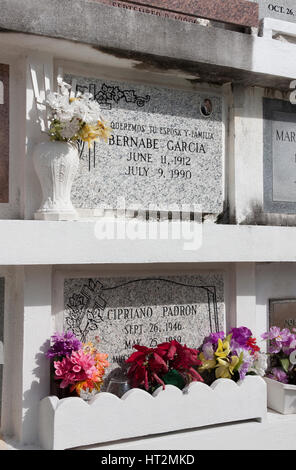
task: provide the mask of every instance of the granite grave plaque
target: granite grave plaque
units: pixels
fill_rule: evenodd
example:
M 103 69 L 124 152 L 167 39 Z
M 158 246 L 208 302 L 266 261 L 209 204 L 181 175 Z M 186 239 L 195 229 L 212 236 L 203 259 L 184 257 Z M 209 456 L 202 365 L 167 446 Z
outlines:
M 282 329 L 287 328 L 289 329 L 296 328 L 296 298 L 294 299 L 271 299 L 269 302 L 269 326 L 277 326 Z
M 257 26 L 258 22 L 258 7 L 247 0 L 224 0 L 222 3 L 221 0 L 142 0 L 135 1 L 131 0 L 92 0 L 92 1 L 109 5 L 115 7 L 139 12 L 162 17 L 166 17 L 181 21 L 193 22 L 197 22 L 197 18 L 202 18 L 239 25 L 248 26 Z
M 101 106 L 105 117 L 112 129 L 112 134 L 107 143 L 96 143 L 92 149 L 88 149 L 86 143 L 81 149 L 80 169 L 72 188 L 72 201 L 82 214 L 91 210 L 95 213 L 96 209 L 115 209 L 119 207 L 118 198 L 124 198 L 126 206 L 135 205 L 137 209 L 148 210 L 151 203 L 158 207 L 176 210 L 176 204 L 194 204 L 200 207 L 200 211 L 210 213 L 220 213 L 223 207 L 223 156 L 222 97 L 211 93 L 203 93 L 132 83 L 77 77 L 65 75 L 65 82 L 75 83 L 77 91 L 89 90 Z
M 9 202 L 9 66 L 5 64 L 0 64 L 0 203 L 5 203 Z
M 296 213 L 296 110 L 295 106 L 286 101 L 269 99 L 265 98 L 263 104 L 264 131 L 264 212 L 291 213 Z
M 146 278 L 71 278 L 64 280 L 64 308 L 63 319 L 64 329 L 73 331 L 83 342 L 93 340 L 97 335 L 100 339 L 100 352 L 108 353 L 111 366 L 109 371 L 125 360 L 133 351 L 133 345 L 139 344 L 154 348 L 158 343 L 174 339 L 190 347 L 198 347 L 206 335 L 213 331 L 219 331 L 224 328 L 224 285 L 222 273 L 169 277 L 165 276 Z
M 296 22 L 296 5 L 295 0 L 248 0 L 252 2 L 258 3 L 259 7 L 259 19 L 268 18 L 273 18 L 286 21 L 292 22 Z

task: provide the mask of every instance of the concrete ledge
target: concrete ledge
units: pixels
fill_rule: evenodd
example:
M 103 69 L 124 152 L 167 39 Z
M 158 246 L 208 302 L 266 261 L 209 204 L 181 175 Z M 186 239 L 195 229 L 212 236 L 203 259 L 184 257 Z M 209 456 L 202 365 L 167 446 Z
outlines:
M 200 233 L 201 226 L 185 228 L 182 224 L 174 229 L 180 230 L 181 236 L 176 239 L 135 239 L 133 234 L 139 233 L 147 228 L 145 222 L 139 221 L 126 229 L 133 237 L 123 239 L 122 231 L 119 239 L 114 236 L 109 239 L 98 239 L 96 234 L 112 233 L 114 226 L 114 219 L 102 219 L 97 222 L 92 221 L 62 222 L 32 221 L 0 221 L 0 265 L 32 265 L 89 264 L 127 264 L 166 263 L 243 262 L 291 262 L 296 261 L 296 250 L 295 245 L 296 227 L 241 226 L 204 224 Z M 200 247 L 191 249 L 192 236 L 196 236 L 197 244 L 201 242 Z M 158 226 L 165 230 L 164 222 L 157 222 Z
M 1 15 L 0 20 L 0 34 L 13 36 L 11 32 L 25 33 L 29 40 L 31 34 L 89 45 L 93 51 L 121 59 L 131 59 L 143 64 L 143 68 L 156 67 L 163 71 L 169 68 L 177 68 L 189 71 L 202 81 L 220 83 L 237 82 L 241 84 L 271 87 L 288 90 L 290 81 L 296 78 L 296 62 L 290 59 L 295 53 L 295 45 L 280 42 L 215 27 L 208 27 L 118 8 L 111 7 L 93 2 L 78 0 L 0 0 Z M 36 38 L 35 47 L 40 50 L 39 39 Z M 26 40 L 17 43 L 25 48 Z M 54 56 L 60 56 L 59 45 Z
M 236 82 L 247 85 L 269 87 L 288 90 L 290 81 L 296 78 L 296 62 L 290 59 L 295 55 L 295 45 L 273 41 L 260 37 L 214 27 L 208 27 L 109 6 L 84 0 L 0 0 L 1 15 L 0 20 L 0 36 L 14 36 L 18 32 L 29 39 L 18 41 L 18 46 L 25 47 L 26 42 L 31 43 L 36 34 L 34 49 L 46 50 L 39 39 L 53 38 L 58 42 L 62 40 L 69 43 L 76 42 L 79 57 L 78 46 L 87 45 L 92 52 L 118 59 L 130 59 L 137 62 L 140 67 L 149 70 L 153 67 L 162 71 L 169 69 L 181 69 L 190 73 L 201 81 L 219 83 Z M 59 57 L 64 46 L 62 41 L 56 48 L 55 57 Z

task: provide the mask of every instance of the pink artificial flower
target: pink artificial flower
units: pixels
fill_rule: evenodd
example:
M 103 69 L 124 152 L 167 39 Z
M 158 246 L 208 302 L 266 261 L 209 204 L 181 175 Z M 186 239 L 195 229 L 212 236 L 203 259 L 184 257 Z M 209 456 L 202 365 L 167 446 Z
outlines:
M 54 361 L 55 373 L 55 378 L 60 380 L 62 379 L 60 386 L 61 388 L 65 388 L 69 385 L 73 385 L 74 383 L 86 380 L 90 378 L 94 377 L 96 372 L 95 361 L 91 354 L 85 353 L 82 348 L 80 350 L 72 352 L 71 356 L 63 358 L 62 361 Z

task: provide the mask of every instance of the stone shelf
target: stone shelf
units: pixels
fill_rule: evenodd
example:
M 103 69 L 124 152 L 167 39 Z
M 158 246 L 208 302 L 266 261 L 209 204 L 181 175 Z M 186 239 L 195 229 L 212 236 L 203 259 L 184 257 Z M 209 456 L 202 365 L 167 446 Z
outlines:
M 196 239 L 200 246 L 194 249 L 184 249 L 186 245 L 190 248 L 188 236 L 193 228 L 192 224 L 186 227 L 186 223 L 175 222 L 175 230 L 186 235 L 177 239 L 155 239 L 149 240 L 111 237 L 110 239 L 97 239 L 96 234 L 114 230 L 114 219 L 109 218 L 96 221 L 64 221 L 0 220 L 0 265 L 7 265 L 100 264 L 117 264 L 178 263 L 233 262 L 296 262 L 296 250 L 295 246 L 296 228 L 292 227 L 217 225 L 208 223 L 201 226 L 196 224 Z M 134 233 L 147 228 L 146 222 L 141 221 L 133 221 L 126 219 L 128 230 Z M 154 222 L 155 226 L 165 228 L 165 222 Z

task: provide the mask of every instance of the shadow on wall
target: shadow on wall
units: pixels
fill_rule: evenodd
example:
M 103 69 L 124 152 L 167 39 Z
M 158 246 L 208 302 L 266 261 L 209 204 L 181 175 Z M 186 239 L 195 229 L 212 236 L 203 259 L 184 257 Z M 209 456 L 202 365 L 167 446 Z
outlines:
M 35 362 L 36 366 L 32 373 L 36 379 L 31 382 L 31 387 L 24 394 L 22 406 L 24 411 L 23 424 L 23 429 L 31 429 L 31 436 L 26 435 L 25 444 L 31 444 L 36 443 L 38 417 L 39 413 L 40 393 L 40 387 L 44 388 L 44 382 L 48 381 L 48 389 L 43 398 L 49 394 L 50 386 L 50 363 L 45 354 L 49 347 L 49 339 L 41 347 L 38 353 L 37 352 Z
M 240 225 L 258 225 L 281 226 L 285 226 L 296 227 L 296 215 L 292 214 L 276 214 L 264 212 L 263 205 L 255 201 L 251 203 L 249 208 L 249 212 L 245 218 L 245 219 L 240 222 Z

